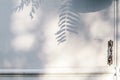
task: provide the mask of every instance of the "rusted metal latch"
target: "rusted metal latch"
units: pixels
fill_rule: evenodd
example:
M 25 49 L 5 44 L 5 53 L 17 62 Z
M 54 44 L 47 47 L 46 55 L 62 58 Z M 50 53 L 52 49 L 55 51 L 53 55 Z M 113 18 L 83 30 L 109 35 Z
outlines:
M 108 56 L 107 63 L 109 66 L 113 64 L 113 57 L 112 53 L 113 49 L 112 51 L 113 46 L 113 42 L 114 41 L 110 40 L 108 42 Z

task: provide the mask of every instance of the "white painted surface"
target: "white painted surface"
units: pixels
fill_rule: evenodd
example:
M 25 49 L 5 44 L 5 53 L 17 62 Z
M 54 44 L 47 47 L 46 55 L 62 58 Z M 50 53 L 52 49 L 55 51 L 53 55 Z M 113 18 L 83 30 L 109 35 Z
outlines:
M 59 3 L 60 2 L 55 0 L 45 1 L 42 6 L 35 14 L 33 19 L 30 18 L 29 13 L 30 7 L 25 8 L 24 10 L 18 13 L 12 13 L 11 9 L 14 7 L 15 0 L 1 0 L 0 3 L 3 9 L 0 8 L 1 9 L 0 20 L 0 65 L 0 74 L 4 73 L 7 74 L 11 73 L 12 74 L 32 73 L 45 74 L 53 74 L 46 77 L 46 75 L 38 76 L 33 76 L 23 77 L 26 75 L 18 76 L 12 75 L 12 77 L 0 75 L 0 80 L 62 80 L 60 79 L 67 80 L 65 79 L 74 80 L 114 80 L 115 68 L 115 60 L 113 65 L 108 67 L 107 62 L 107 43 L 109 39 L 114 40 L 114 1 L 113 3 L 109 8 L 97 12 L 85 13 L 79 13 L 80 15 L 80 19 L 79 34 L 77 35 L 72 34 L 68 34 L 68 38 L 66 42 L 59 45 L 58 46 L 55 38 L 55 34 L 58 28 L 58 9 L 60 5 Z M 71 74 L 69 75 L 61 75 L 62 74 Z M 114 59 L 115 58 L 115 54 L 113 54 Z

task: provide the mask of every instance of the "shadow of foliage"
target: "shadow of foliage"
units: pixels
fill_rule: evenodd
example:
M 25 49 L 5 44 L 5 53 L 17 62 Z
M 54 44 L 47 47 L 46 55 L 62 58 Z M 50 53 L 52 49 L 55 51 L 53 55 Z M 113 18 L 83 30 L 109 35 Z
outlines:
M 22 11 L 24 7 L 31 5 L 31 10 L 29 14 L 31 18 L 32 19 L 33 19 L 33 15 L 34 15 L 36 10 L 38 9 L 40 5 L 42 0 L 21 0 L 20 4 L 17 6 L 16 5 L 15 12 L 17 12 Z
M 58 30 L 55 34 L 57 42 L 58 42 L 58 44 L 65 42 L 67 39 L 68 34 L 67 33 L 79 34 L 80 21 L 80 17 L 79 12 L 84 12 L 88 13 L 91 12 L 95 12 L 106 8 L 110 6 L 112 2 L 112 0 L 104 0 L 106 1 L 102 0 L 97 2 L 96 0 L 92 0 L 90 3 L 89 0 L 61 0 L 62 5 L 60 6 L 59 11 L 59 15 Z M 32 20 L 34 17 L 34 15 L 36 11 L 40 6 L 40 5 L 42 2 L 42 0 L 21 0 L 21 3 L 15 8 L 15 12 L 19 12 L 19 11 L 23 10 L 23 9 L 26 5 L 28 8 L 29 4 L 31 6 L 31 10 L 30 10 L 29 14 Z
M 67 40 L 66 37 L 67 39 L 67 32 L 74 33 L 74 34 L 78 34 L 78 28 L 80 24 L 79 23 L 79 19 L 80 21 L 79 17 L 79 13 L 78 13 L 71 8 L 72 7 L 72 3 L 71 0 L 68 0 L 64 3 L 63 4 L 60 8 L 59 11 L 60 12 L 59 15 L 59 22 L 58 23 L 59 29 L 55 35 L 56 35 L 56 37 L 58 44 L 59 44 Z

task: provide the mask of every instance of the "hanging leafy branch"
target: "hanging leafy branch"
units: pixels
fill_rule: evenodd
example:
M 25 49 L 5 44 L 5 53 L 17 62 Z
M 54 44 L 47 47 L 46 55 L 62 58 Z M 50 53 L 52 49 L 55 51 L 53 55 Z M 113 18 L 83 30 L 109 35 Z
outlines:
M 68 0 L 61 6 L 59 16 L 59 22 L 58 23 L 59 29 L 55 35 L 56 35 L 56 37 L 58 44 L 59 44 L 66 41 L 67 39 L 67 32 L 71 33 L 78 34 L 78 29 L 80 24 L 79 23 L 80 18 L 79 20 L 79 14 L 75 11 L 72 9 L 72 2 L 69 0 Z
M 24 9 L 24 7 L 31 5 L 31 10 L 29 14 L 31 18 L 33 18 L 33 14 L 35 14 L 35 12 L 39 7 L 41 3 L 41 0 L 21 0 L 20 4 L 15 8 L 15 12 L 18 12 Z

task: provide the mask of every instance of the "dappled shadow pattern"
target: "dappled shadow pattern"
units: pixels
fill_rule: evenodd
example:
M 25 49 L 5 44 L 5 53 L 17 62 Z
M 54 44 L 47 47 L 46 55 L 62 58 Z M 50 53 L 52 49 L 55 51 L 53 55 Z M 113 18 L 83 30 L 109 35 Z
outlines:
M 112 4 L 112 0 L 99 0 L 101 1 L 94 0 L 88 1 L 90 0 L 66 0 L 61 3 L 63 3 L 60 8 L 59 15 L 59 20 L 58 24 L 59 28 L 58 32 L 56 33 L 57 37 L 56 38 L 58 42 L 58 44 L 59 44 L 66 41 L 68 39 L 66 38 L 68 34 L 66 33 L 68 32 L 73 33 L 78 35 L 79 34 L 79 30 L 77 30 L 81 27 L 79 26 L 83 24 L 80 23 L 81 20 L 79 19 L 81 19 L 79 13 L 84 12 L 86 13 L 99 11 L 104 9 L 108 7 Z M 88 32 L 87 30 L 86 32 Z
M 79 68 L 85 64 L 91 66 L 89 62 L 92 62 L 94 67 L 95 66 L 98 65 L 98 67 L 100 62 L 104 63 L 99 59 L 104 57 L 100 55 L 105 55 L 105 53 L 103 52 L 101 52 L 105 46 L 104 40 L 107 40 L 110 35 L 103 33 L 110 29 L 113 29 L 113 26 L 110 26 L 114 23 L 111 23 L 111 16 L 106 16 L 106 13 L 110 14 L 110 13 L 109 9 L 102 12 L 100 12 L 97 14 L 90 15 L 86 14 L 80 14 L 76 11 L 71 11 L 74 9 L 71 9 L 71 4 L 69 3 L 70 5 L 67 7 L 67 5 L 65 5 L 61 6 L 60 11 L 61 11 L 59 17 L 60 19 L 59 28 L 66 29 L 65 32 L 66 33 L 62 32 L 61 33 L 58 38 L 64 37 L 63 36 L 63 35 L 68 32 L 66 28 L 67 28 L 71 30 L 76 29 L 75 31 L 77 30 L 77 34 L 78 36 L 75 38 L 74 39 L 75 35 L 74 35 L 69 39 L 72 40 L 70 44 L 69 43 L 64 46 L 64 45 L 59 46 L 55 46 L 54 40 L 52 39 L 51 38 L 51 34 L 52 32 L 54 36 L 54 30 L 56 26 L 57 25 L 53 25 L 57 22 L 56 16 L 57 17 L 53 11 L 51 11 L 51 14 L 48 14 L 49 11 L 43 12 L 45 13 L 44 16 L 42 14 L 42 20 L 44 25 L 42 25 L 41 21 L 39 21 L 39 25 L 36 26 L 39 26 L 34 30 L 36 31 L 30 31 L 33 33 L 35 32 L 36 37 L 36 43 L 33 45 L 32 46 L 31 50 L 27 51 L 14 51 L 10 44 L 12 39 L 16 37 L 11 31 L 10 33 L 10 27 L 9 25 L 11 24 L 9 19 L 11 15 L 11 13 L 6 13 L 5 16 L 3 12 L 2 14 L 3 18 L 0 19 L 3 23 L 1 27 L 0 33 L 1 39 L 0 45 L 1 51 L 0 49 L 1 53 L 0 63 L 4 65 L 0 65 L 0 68 L 5 69 L 9 69 L 7 68 L 13 69 L 18 68 L 16 69 L 21 69 L 25 68 L 27 69 L 48 69 L 49 71 L 49 65 L 51 65 L 52 64 L 52 62 L 54 67 L 57 63 L 59 65 L 56 67 L 61 67 L 61 66 L 69 68 L 79 67 Z M 22 79 L 22 77 L 17 78 L 13 77 L 12 76 L 11 79 L 16 80 L 32 80 L 31 76 L 27 76 L 26 78 L 25 75 Z M 88 74 L 86 78 L 81 80 L 89 80 L 91 76 L 88 76 L 92 74 Z M 56 78 L 51 79 L 53 80 L 61 80 L 60 76 Z M 61 15 L 66 11 L 68 11 L 67 14 L 68 15 Z M 76 34 L 76 32 L 71 31 L 69 32 L 74 34 Z M 105 24 L 108 20 L 109 25 L 107 25 Z M 1 79 L 4 80 L 9 80 L 10 78 L 6 78 L 8 79 Z M 50 6 L 46 5 L 44 5 L 48 8 Z M 108 33 L 112 33 L 112 31 L 108 31 Z M 62 47 L 62 49 L 58 50 L 60 49 L 57 47 Z M 47 67 L 48 68 L 46 68 L 46 64 L 49 64 Z M 97 79 L 96 80 L 100 77 L 97 77 L 93 79 Z M 65 20 L 68 23 L 66 24 L 65 25 Z M 94 68 L 90 70 L 94 71 Z M 8 9 L 6 10 L 9 10 L 8 5 L 7 7 Z M 65 18 L 64 17 L 64 16 L 69 16 Z M 42 80 L 40 79 L 34 79 L 37 80 Z M 48 20 L 44 18 L 49 18 Z M 52 22 L 49 22 L 53 20 L 53 24 Z M 61 25 L 60 23 L 63 21 L 63 22 Z M 45 24 L 49 24 L 45 26 L 44 27 Z M 65 9 L 68 8 L 69 8 L 70 6 L 70 9 Z M 16 20 L 18 20 L 18 15 L 17 18 Z M 52 26 L 48 25 L 51 24 L 52 24 Z M 78 25 L 79 25 L 79 27 L 75 26 Z M 100 25 L 103 23 L 104 25 Z M 91 57 L 95 55 L 95 57 Z M 61 78 L 63 79 L 65 80 L 65 78 Z M 97 19 L 95 18 L 96 16 L 97 18 Z M 63 26 L 66 25 L 66 27 Z M 48 16 L 50 15 L 51 17 Z M 55 18 L 54 20 L 52 19 Z M 17 26 L 19 25 L 18 23 Z M 100 35 L 99 33 L 100 30 Z M 2 35 L 5 34 L 4 36 Z M 102 33 L 102 38 L 101 36 Z M 46 79 L 41 79 L 44 80 Z M 36 25 L 35 26 L 32 27 L 35 27 Z

